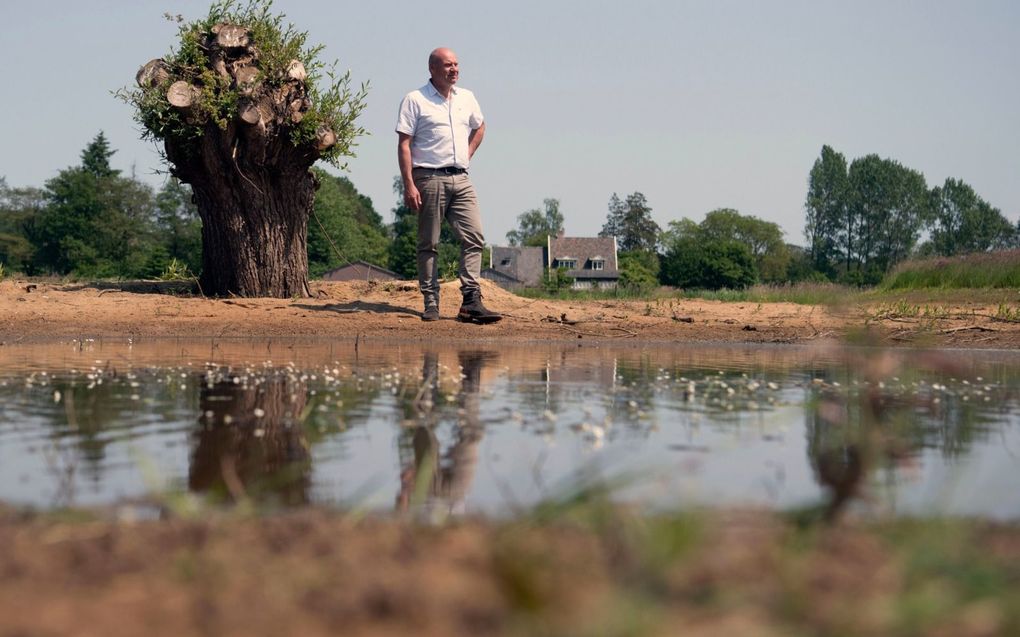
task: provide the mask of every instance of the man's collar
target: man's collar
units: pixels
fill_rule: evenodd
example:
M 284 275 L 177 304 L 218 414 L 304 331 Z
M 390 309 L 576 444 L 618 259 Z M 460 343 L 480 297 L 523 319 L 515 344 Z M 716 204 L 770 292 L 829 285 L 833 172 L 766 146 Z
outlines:
M 429 95 L 434 96 L 443 97 L 438 91 L 431 81 L 430 78 L 425 85 L 425 89 Z M 457 89 L 456 85 L 451 87 L 451 95 L 457 95 Z

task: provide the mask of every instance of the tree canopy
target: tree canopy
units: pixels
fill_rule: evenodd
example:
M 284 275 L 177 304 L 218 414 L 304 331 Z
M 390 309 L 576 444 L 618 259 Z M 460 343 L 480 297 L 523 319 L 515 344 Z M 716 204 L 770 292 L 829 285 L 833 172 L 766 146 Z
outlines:
M 945 256 L 1013 247 L 1017 241 L 1017 229 L 996 209 L 979 197 L 970 186 L 952 177 L 928 191 L 924 175 L 891 159 L 884 159 L 872 154 L 854 160 L 848 165 L 845 157 L 826 145 L 810 171 L 808 191 L 805 202 L 806 220 L 805 228 L 811 265 L 829 278 L 857 284 L 876 283 L 899 262 L 917 254 Z M 916 244 L 927 230 L 931 240 L 919 248 Z
M 36 216 L 26 235 L 34 246 L 32 271 L 93 276 L 154 276 L 160 267 L 156 255 L 155 223 L 156 213 L 152 188 L 133 179 L 121 177 L 118 171 L 111 168 L 109 161 L 114 152 L 109 147 L 104 135 L 100 132 L 83 151 L 81 164 L 61 171 L 44 185 L 45 207 Z
M 664 284 L 689 289 L 740 289 L 756 283 L 758 275 L 754 256 L 748 243 L 736 238 L 731 226 L 740 224 L 744 218 L 732 210 L 724 210 L 699 225 L 688 218 L 671 222 L 661 237 L 665 252 L 661 259 L 660 279 Z
M 625 200 L 621 200 L 615 192 L 609 200 L 607 219 L 599 235 L 605 237 L 616 236 L 620 251 L 646 250 L 655 251 L 660 227 L 651 217 L 651 209 L 644 195 L 638 191 L 627 196 Z
M 315 197 L 314 217 L 308 228 L 308 244 L 309 272 L 313 277 L 320 276 L 325 272 L 349 262 L 360 259 L 386 268 L 388 261 L 388 231 L 381 216 L 375 211 L 371 199 L 359 193 L 347 177 L 332 175 L 321 169 L 313 169 L 320 184 Z
M 564 229 L 564 218 L 559 209 L 560 203 L 557 199 L 549 198 L 543 200 L 544 209 L 533 208 L 518 216 L 518 228 L 509 232 L 505 235 L 510 246 L 546 246 L 548 238 L 556 235 Z
M 933 220 L 931 232 L 931 242 L 934 253 L 940 256 L 947 256 L 1015 247 L 1017 230 L 999 211 L 984 200 L 967 184 L 959 180 L 948 178 L 941 187 L 937 186 L 931 191 L 931 205 L 933 212 Z
M 737 210 L 726 208 L 710 211 L 699 225 L 699 236 L 705 240 L 715 242 L 735 241 L 747 246 L 755 263 L 755 268 L 761 280 L 768 283 L 786 281 L 790 259 L 790 254 L 786 244 L 783 240 L 783 231 L 776 223 L 764 221 L 754 216 L 740 214 Z
M 929 196 L 923 175 L 891 159 L 884 159 L 874 154 L 856 159 L 847 167 L 845 158 L 827 145 L 809 173 L 809 184 L 806 202 L 806 230 L 815 267 L 832 277 L 853 283 L 875 283 L 894 265 L 910 255 L 930 217 Z

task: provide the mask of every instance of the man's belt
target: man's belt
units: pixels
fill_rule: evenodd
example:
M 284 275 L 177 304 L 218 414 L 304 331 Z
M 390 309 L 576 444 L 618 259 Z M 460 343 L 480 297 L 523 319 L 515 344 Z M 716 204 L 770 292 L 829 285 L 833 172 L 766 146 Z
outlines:
M 414 170 L 426 170 L 435 173 L 454 175 L 464 174 L 468 171 L 464 168 L 453 166 L 448 166 L 444 167 L 435 168 L 427 167 L 415 167 Z

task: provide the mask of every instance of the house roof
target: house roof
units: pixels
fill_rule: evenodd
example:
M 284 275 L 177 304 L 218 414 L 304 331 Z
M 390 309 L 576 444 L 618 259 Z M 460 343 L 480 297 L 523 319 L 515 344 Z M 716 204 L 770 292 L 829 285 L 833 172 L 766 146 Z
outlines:
M 582 276 L 588 278 L 618 278 L 618 266 L 616 258 L 616 246 L 614 237 L 550 237 L 550 260 L 565 259 L 576 260 L 579 267 L 567 273 L 571 276 Z M 599 271 L 593 271 L 584 267 L 593 259 L 605 261 L 604 269 Z M 598 272 L 599 276 L 593 276 L 593 272 Z
M 356 260 L 328 271 L 323 274 L 324 279 L 330 278 L 330 275 L 336 275 L 347 271 L 368 272 L 378 273 L 398 280 L 401 276 L 392 271 L 377 265 L 361 260 Z

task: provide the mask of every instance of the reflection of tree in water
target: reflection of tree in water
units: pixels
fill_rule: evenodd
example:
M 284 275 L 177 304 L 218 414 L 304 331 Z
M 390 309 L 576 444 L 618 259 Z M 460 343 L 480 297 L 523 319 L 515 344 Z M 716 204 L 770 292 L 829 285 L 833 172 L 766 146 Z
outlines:
M 300 420 L 307 401 L 307 391 L 304 383 L 284 375 L 266 377 L 262 382 L 251 386 L 235 382 L 232 377 L 201 388 L 200 398 L 201 424 L 192 434 L 193 450 L 189 472 L 189 489 L 200 492 L 208 492 L 233 500 L 248 496 L 260 501 L 273 501 L 288 505 L 308 503 L 311 469 L 310 453 Z
M 989 435 L 991 418 L 986 404 L 975 400 L 971 385 L 955 380 L 950 361 L 939 363 L 949 370 L 925 375 L 925 382 L 916 382 L 914 371 L 897 366 L 890 370 L 888 361 L 873 361 L 863 357 L 842 368 L 817 371 L 805 407 L 808 457 L 817 480 L 831 492 L 827 514 L 832 519 L 861 489 L 871 472 L 885 469 L 892 475 L 896 469 L 914 464 L 923 449 L 939 449 L 946 458 L 966 454 L 978 439 Z M 1012 397 L 1002 396 L 997 400 L 1012 402 Z M 888 375 L 879 375 L 880 369 Z
M 454 441 L 443 455 L 435 430 L 440 423 L 442 415 L 436 408 L 440 399 L 438 357 L 435 352 L 426 352 L 423 357 L 422 388 L 411 401 L 417 413 L 416 424 L 404 431 L 398 444 L 401 460 L 400 490 L 397 496 L 397 508 L 402 511 L 423 504 L 427 511 L 443 507 L 448 512 L 458 513 L 462 511 L 465 499 L 476 471 L 480 443 L 483 433 L 479 418 L 479 395 L 481 372 L 486 362 L 499 358 L 495 352 L 479 351 L 460 351 L 458 357 L 463 377 L 456 399 L 459 415 L 454 431 Z

